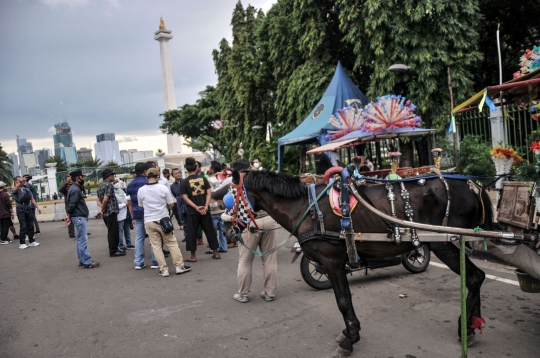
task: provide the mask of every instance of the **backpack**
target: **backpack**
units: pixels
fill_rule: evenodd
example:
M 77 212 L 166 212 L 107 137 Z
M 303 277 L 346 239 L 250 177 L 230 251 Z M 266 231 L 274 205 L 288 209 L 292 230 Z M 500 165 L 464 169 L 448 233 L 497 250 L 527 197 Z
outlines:
M 22 204 L 27 205 L 31 200 L 33 198 L 31 193 L 29 189 L 27 188 L 22 187 L 17 190 L 17 197 L 16 201 Z

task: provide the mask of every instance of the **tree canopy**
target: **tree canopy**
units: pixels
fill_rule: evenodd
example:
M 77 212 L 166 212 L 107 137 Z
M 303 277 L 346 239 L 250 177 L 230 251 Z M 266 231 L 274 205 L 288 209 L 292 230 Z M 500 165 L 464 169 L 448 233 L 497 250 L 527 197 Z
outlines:
M 426 125 L 437 128 L 443 135 L 449 123 L 450 103 L 447 81 L 447 68 L 451 71 L 455 104 L 460 102 L 498 77 L 498 66 L 496 58 L 495 23 L 502 23 L 501 37 L 506 81 L 517 68 L 519 57 L 524 49 L 540 43 L 540 33 L 535 16 L 528 17 L 531 12 L 537 15 L 540 10 L 535 1 L 511 2 L 507 0 L 468 0 L 457 2 L 441 0 L 291 0 L 278 0 L 266 14 L 250 6 L 244 7 L 239 0 L 231 16 L 232 42 L 223 39 L 212 53 L 218 79 L 216 86 L 208 86 L 201 92 L 195 104 L 187 104 L 162 114 L 164 120 L 161 129 L 168 133 L 175 133 L 188 137 L 193 148 L 208 152 L 214 151 L 232 162 L 238 157 L 237 151 L 242 147 L 246 158 L 261 157 L 266 168 L 277 169 L 277 139 L 295 128 L 313 108 L 330 82 L 339 59 L 352 80 L 372 99 L 388 93 L 402 93 L 414 102 Z M 285 171 L 298 171 L 299 147 L 289 147 L 285 154 Z M 400 74 L 391 73 L 387 68 L 394 63 L 408 64 L 410 71 Z M 213 129 L 212 122 L 219 118 L 225 125 L 221 130 Z
M 9 185 L 13 182 L 14 177 L 13 179 L 11 168 L 12 163 L 6 152 L 1 148 L 3 148 L 0 144 L 0 181 L 2 181 Z

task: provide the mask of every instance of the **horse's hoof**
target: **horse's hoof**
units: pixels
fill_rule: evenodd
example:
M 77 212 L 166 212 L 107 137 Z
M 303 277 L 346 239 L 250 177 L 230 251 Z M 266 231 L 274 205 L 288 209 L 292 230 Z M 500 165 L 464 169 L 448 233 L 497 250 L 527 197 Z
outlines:
M 467 346 L 470 347 L 475 343 L 475 334 L 470 334 L 469 336 L 468 334 L 467 341 Z M 461 342 L 461 338 L 458 338 L 458 341 Z
M 339 343 L 343 342 L 346 338 L 346 337 L 343 333 L 339 333 L 341 334 L 337 337 L 336 338 L 336 342 Z
M 351 351 L 346 350 L 340 347 L 339 347 L 332 353 L 332 357 L 346 357 L 350 356 L 351 352 Z

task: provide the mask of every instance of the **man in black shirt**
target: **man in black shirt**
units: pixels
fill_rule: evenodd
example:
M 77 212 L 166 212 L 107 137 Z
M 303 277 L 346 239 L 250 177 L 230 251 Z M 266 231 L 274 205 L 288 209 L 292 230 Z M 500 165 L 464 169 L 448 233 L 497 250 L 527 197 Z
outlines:
M 332 167 L 332 164 L 329 157 L 323 152 L 324 153 L 315 154 L 314 156 L 315 160 L 315 164 L 316 174 L 320 174 L 324 175 L 327 170 Z M 316 149 L 316 148 L 320 147 L 320 142 L 316 142 L 312 144 L 312 149 Z
M 194 158 L 186 158 L 185 168 L 189 172 L 189 176 L 181 181 L 180 190 L 183 200 L 188 204 L 187 213 L 187 222 L 185 227 L 186 233 L 186 250 L 191 252 L 191 256 L 185 261 L 192 262 L 196 261 L 197 233 L 200 225 L 206 235 L 211 250 L 213 250 L 212 258 L 217 259 L 221 259 L 217 249 L 219 246 L 215 229 L 213 225 L 209 206 L 211 198 L 211 187 L 207 179 L 200 175 L 196 175 L 197 165 Z

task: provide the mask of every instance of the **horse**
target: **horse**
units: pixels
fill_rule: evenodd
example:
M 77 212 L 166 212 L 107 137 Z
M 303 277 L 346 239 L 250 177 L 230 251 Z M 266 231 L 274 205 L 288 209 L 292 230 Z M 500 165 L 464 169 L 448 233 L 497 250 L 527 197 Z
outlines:
M 494 229 L 492 205 L 484 205 L 465 180 L 455 179 L 446 179 L 446 184 L 439 178 L 427 178 L 421 184 L 417 181 L 405 181 L 405 188 L 409 192 L 414 221 L 431 225 L 440 225 L 445 220 L 448 226 L 463 228 L 474 228 L 482 222 L 482 228 L 486 230 Z M 301 219 L 309 205 L 308 198 L 308 186 L 296 176 L 266 171 L 248 171 L 243 178 L 244 191 L 254 211 L 264 210 L 286 230 L 292 233 L 295 226 Z M 310 259 L 322 265 L 332 284 L 337 304 L 345 323 L 345 328 L 336 339 L 339 344 L 332 356 L 338 357 L 349 356 L 353 350 L 353 345 L 360 340 L 360 322 L 355 314 L 345 270 L 348 259 L 345 240 L 320 235 L 309 235 L 307 240 L 299 240 L 304 254 Z M 480 289 L 486 274 L 472 263 L 467 256 L 466 260 L 467 314 L 467 334 L 470 345 L 474 341 L 475 329 L 481 327 Z M 413 243 L 407 242 L 399 244 L 391 242 L 355 241 L 356 249 L 361 256 L 367 258 L 380 258 L 401 255 L 414 249 Z M 351 214 L 354 232 L 375 233 L 388 233 L 389 227 L 383 220 L 358 204 Z M 455 245 L 443 242 L 432 242 L 428 244 L 431 251 L 456 274 L 460 274 L 460 251 Z M 361 188 L 363 195 L 380 211 L 390 214 L 391 210 L 385 185 L 377 184 Z M 323 215 L 326 232 L 341 232 L 340 217 L 334 214 L 325 195 L 318 202 Z M 312 232 L 318 220 L 307 218 L 299 226 L 295 236 L 301 238 L 306 233 Z M 404 202 L 400 195 L 395 195 L 395 213 L 398 218 L 405 218 Z M 325 183 L 319 183 L 315 186 L 317 194 L 326 189 Z M 233 175 L 233 184 L 239 184 L 240 174 L 235 171 Z M 490 203 L 487 193 L 482 191 L 481 196 L 483 203 Z M 458 318 L 458 336 L 461 336 L 461 322 Z M 399 189 L 399 184 L 393 184 L 394 190 Z M 448 201 L 452 202 L 447 209 Z

